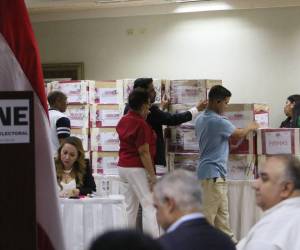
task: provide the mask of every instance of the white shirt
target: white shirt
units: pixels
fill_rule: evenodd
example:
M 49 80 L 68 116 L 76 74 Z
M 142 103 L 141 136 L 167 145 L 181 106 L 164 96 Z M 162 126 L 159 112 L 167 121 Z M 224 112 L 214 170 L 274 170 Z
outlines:
M 64 135 L 64 137 L 70 136 L 70 121 L 65 114 L 59 111 L 54 109 L 50 109 L 49 112 L 49 117 L 51 132 L 50 131 L 53 155 L 56 155 L 58 149 L 60 145 L 59 142 L 58 138 L 60 134 Z M 62 118 L 65 118 L 65 120 L 62 120 L 63 122 L 57 126 L 57 122 Z M 66 119 L 67 117 L 67 121 Z
M 182 224 L 187 221 L 195 219 L 204 218 L 204 215 L 202 213 L 198 212 L 194 213 L 193 213 L 186 215 L 183 216 L 175 222 L 167 229 L 167 233 L 174 231 L 176 229 Z
M 263 218 L 254 225 L 249 232 L 246 237 L 239 242 L 237 246 L 237 250 L 300 250 L 300 197 L 296 197 L 294 198 L 290 198 L 283 201 L 269 209 L 264 212 Z
M 74 179 L 73 178 L 70 182 L 66 183 L 62 181 L 60 183 L 62 187 L 62 190 L 59 185 L 57 185 L 58 187 L 59 197 L 67 197 L 67 193 L 68 194 L 70 190 L 76 189 L 76 180 Z

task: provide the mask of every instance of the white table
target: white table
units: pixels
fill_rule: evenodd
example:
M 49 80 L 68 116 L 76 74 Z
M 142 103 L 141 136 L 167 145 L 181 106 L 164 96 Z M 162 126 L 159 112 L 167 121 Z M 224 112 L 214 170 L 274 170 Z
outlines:
M 100 198 L 94 197 L 95 198 L 72 199 L 60 199 L 60 205 L 62 217 L 63 229 L 67 250 L 84 250 L 88 248 L 94 238 L 107 230 L 121 228 L 126 228 L 128 225 L 126 209 L 123 196 L 119 195 L 110 195 L 112 196 Z
M 261 218 L 262 212 L 256 205 L 255 200 L 255 194 L 251 186 L 252 181 L 248 180 L 241 181 L 237 180 L 228 180 L 228 198 L 229 204 L 230 224 L 233 231 L 237 240 L 239 240 L 246 235 L 252 226 Z M 109 183 L 109 194 L 120 194 L 120 177 L 117 175 L 111 175 L 103 176 L 105 175 L 94 174 L 94 178 L 96 183 L 97 189 L 97 193 L 100 195 L 103 184 L 108 181 Z
M 230 224 L 233 231 L 238 241 L 245 236 L 249 231 L 252 226 L 261 218 L 262 214 L 261 209 L 256 206 L 255 199 L 255 193 L 251 186 L 251 181 L 247 180 L 243 181 L 233 180 L 228 182 L 228 200 L 229 204 Z

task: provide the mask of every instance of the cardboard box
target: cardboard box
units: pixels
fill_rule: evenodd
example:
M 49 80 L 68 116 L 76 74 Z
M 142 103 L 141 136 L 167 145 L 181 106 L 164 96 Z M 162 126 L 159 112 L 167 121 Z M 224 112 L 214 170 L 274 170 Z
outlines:
M 128 97 L 130 93 L 133 89 L 135 79 L 122 79 L 124 80 L 119 80 L 117 81 L 123 85 L 123 102 L 126 103 L 128 102 Z M 155 103 L 161 103 L 161 97 L 164 95 L 165 91 L 165 80 L 153 79 L 153 83 L 156 93 Z
M 69 105 L 70 104 L 84 104 L 88 103 L 89 97 L 88 92 L 89 94 L 89 85 L 95 82 L 93 81 L 83 80 L 79 80 L 75 81 L 71 80 L 72 81 L 54 81 L 47 84 L 47 91 L 48 95 L 51 91 L 53 91 L 57 90 L 62 92 L 67 96 Z
M 201 79 L 197 80 L 171 80 L 170 83 L 170 100 L 171 104 L 180 104 L 193 105 L 197 104 L 200 100 L 206 100 L 210 88 L 215 85 L 221 85 L 223 81 L 219 80 L 214 80 Z
M 228 164 L 227 178 L 230 180 L 250 180 L 254 179 L 257 175 L 257 162 L 256 155 L 252 154 L 236 154 L 232 155 L 233 154 L 229 155 Z
M 169 111 L 172 113 L 180 113 L 185 112 L 192 108 L 193 107 L 195 107 L 195 105 L 179 104 L 173 104 L 169 106 Z M 195 119 L 192 120 L 181 124 L 178 126 L 183 127 L 194 128 L 195 124 Z
M 122 100 L 122 89 L 118 88 L 117 83 L 118 82 L 111 80 L 113 81 L 97 81 L 91 84 L 90 85 L 90 94 L 89 103 L 92 104 L 119 104 Z
M 171 127 L 166 130 L 166 136 L 168 143 L 168 151 L 171 152 L 198 152 L 199 150 L 199 145 L 196 137 L 194 128 L 173 127 Z
M 231 137 L 229 139 L 229 150 L 230 154 L 256 154 L 257 151 L 256 146 L 256 135 L 254 132 L 250 132 L 245 138 L 237 139 L 239 138 Z
M 67 117 L 70 119 L 72 128 L 88 128 L 89 126 L 89 105 L 68 105 L 66 112 Z
M 82 142 L 82 146 L 83 144 L 84 151 L 88 151 L 89 149 L 89 129 L 87 128 L 72 128 L 71 131 L 71 136 L 73 136 L 78 137 Z
M 265 104 L 256 104 L 229 104 L 224 115 L 238 128 L 243 128 L 247 126 L 251 122 L 256 121 L 262 127 L 269 127 L 269 106 Z M 230 154 L 256 154 L 256 138 L 255 133 L 251 132 L 244 139 L 240 139 L 231 137 L 229 141 L 230 145 Z
M 91 128 L 91 150 L 94 151 L 114 151 L 118 152 L 119 150 L 119 138 L 115 128 Z
M 296 155 L 300 154 L 300 146 L 299 129 L 295 128 L 279 128 L 277 129 L 259 129 L 257 133 L 257 154 L 262 155 L 270 155 L 287 154 L 291 154 Z
M 99 174 L 114 175 L 118 175 L 118 165 L 119 157 L 118 152 L 92 152 L 92 162 L 93 172 Z
M 195 153 L 168 153 L 168 167 L 170 171 L 172 171 L 178 169 L 183 169 L 188 170 L 194 172 L 196 172 L 198 165 L 199 154 Z
M 99 105 L 95 104 L 90 106 L 90 127 L 99 127 L 97 128 L 104 127 L 116 127 L 119 121 L 122 116 L 122 111 L 120 110 L 118 105 Z
M 243 128 L 247 126 L 250 122 L 256 121 L 260 126 L 260 128 L 268 128 L 269 126 L 269 106 L 266 104 L 258 104 L 255 103 L 251 104 L 228 104 L 227 108 L 224 114 L 237 128 Z

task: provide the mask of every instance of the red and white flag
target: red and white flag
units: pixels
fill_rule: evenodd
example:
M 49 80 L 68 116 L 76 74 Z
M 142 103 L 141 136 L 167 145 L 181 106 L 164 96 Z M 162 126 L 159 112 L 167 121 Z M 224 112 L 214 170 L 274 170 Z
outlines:
M 38 237 L 38 246 L 39 250 L 47 250 L 53 249 L 58 250 L 65 249 L 63 238 L 56 187 L 55 169 L 52 157 L 49 136 L 49 125 L 47 113 L 47 105 L 43 77 L 39 54 L 38 50 L 24 0 L 0 0 L 0 91 L 34 91 L 35 143 L 36 202 Z

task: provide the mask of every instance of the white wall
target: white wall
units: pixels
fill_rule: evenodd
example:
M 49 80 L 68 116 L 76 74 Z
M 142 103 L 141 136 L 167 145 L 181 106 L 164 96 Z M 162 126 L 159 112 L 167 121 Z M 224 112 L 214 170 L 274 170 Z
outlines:
M 132 78 L 143 76 L 150 76 L 156 78 L 205 78 L 222 79 L 224 83 L 233 93 L 232 102 L 263 102 L 271 105 L 271 125 L 275 127 L 284 119 L 283 111 L 283 105 L 287 96 L 294 93 L 300 93 L 300 8 L 293 8 L 281 8 L 253 10 L 242 10 L 170 15 L 93 19 L 87 20 L 35 23 L 34 28 L 41 52 L 42 62 L 84 62 L 86 79 L 109 79 Z

